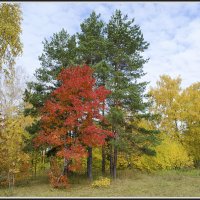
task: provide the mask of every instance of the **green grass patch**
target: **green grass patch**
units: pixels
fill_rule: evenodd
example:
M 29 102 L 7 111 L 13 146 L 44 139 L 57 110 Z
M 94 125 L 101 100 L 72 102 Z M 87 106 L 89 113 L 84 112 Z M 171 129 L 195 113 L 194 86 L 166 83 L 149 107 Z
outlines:
M 195 170 L 178 170 L 162 171 L 151 173 L 146 173 L 134 170 L 126 170 L 118 171 L 118 177 L 116 181 L 111 181 L 111 185 L 107 188 L 93 188 L 91 184 L 87 179 L 85 175 L 78 174 L 74 174 L 70 176 L 70 187 L 66 189 L 54 189 L 49 185 L 47 176 L 42 176 L 38 177 L 34 180 L 30 180 L 28 183 L 22 184 L 22 183 L 16 186 L 13 191 L 10 191 L 6 188 L 0 188 L 0 196 L 9 197 L 7 196 L 24 197 L 200 197 L 200 170 L 193 169 Z M 94 181 L 102 174 L 98 173 L 94 177 Z

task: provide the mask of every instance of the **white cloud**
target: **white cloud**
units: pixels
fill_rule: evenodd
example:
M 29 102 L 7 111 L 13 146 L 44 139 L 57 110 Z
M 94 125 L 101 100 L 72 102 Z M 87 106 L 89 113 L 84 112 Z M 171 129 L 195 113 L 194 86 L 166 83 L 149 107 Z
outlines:
M 199 68 L 200 58 L 200 36 L 200 16 L 199 11 L 200 7 L 200 3 L 196 2 L 162 2 L 158 3 L 148 2 L 67 2 L 37 2 L 39 3 L 26 2 L 22 3 L 23 18 L 24 18 L 22 26 L 23 30 L 22 39 L 24 46 L 24 55 L 19 59 L 17 64 L 20 65 L 28 71 L 30 75 L 34 73 L 35 69 L 39 66 L 38 56 L 41 55 L 43 46 L 42 42 L 44 38 L 48 38 L 63 28 L 65 28 L 71 35 L 80 30 L 80 24 L 84 19 L 88 17 L 93 10 L 101 14 L 101 18 L 107 22 L 116 9 L 120 9 L 123 14 L 128 14 L 129 18 L 135 18 L 135 23 L 140 26 L 146 41 L 150 42 L 149 48 L 144 54 L 145 57 L 151 57 L 148 63 L 144 65 L 144 71 L 148 73 L 142 80 L 150 81 L 153 87 L 161 74 L 168 74 L 173 77 L 181 75 L 183 82 L 183 87 L 188 86 L 194 82 L 199 81 L 200 67 Z

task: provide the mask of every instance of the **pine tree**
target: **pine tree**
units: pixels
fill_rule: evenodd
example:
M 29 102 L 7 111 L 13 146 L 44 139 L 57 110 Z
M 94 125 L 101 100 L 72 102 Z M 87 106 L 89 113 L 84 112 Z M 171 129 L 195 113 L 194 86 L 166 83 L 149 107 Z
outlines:
M 97 81 L 96 82 L 96 86 L 106 86 L 106 82 L 109 77 L 109 68 L 105 61 L 106 57 L 106 49 L 105 28 L 105 23 L 101 20 L 100 19 L 100 14 L 97 15 L 94 11 L 93 11 L 87 19 L 86 18 L 82 24 L 81 22 L 81 32 L 77 34 L 78 36 L 78 49 L 79 55 L 83 62 L 84 62 L 89 65 L 95 70 L 94 72 L 94 76 Z M 87 171 L 88 177 L 91 176 L 92 172 L 91 164 L 92 162 L 92 149 L 88 148 L 89 155 L 87 163 Z M 105 147 L 102 147 L 102 172 L 104 175 L 105 171 Z M 104 117 L 105 115 L 105 111 L 103 108 L 102 113 Z M 104 104 L 105 106 L 105 102 L 104 100 Z
M 149 140 L 148 135 L 153 133 L 149 131 L 146 135 L 140 130 L 141 134 L 143 137 L 137 134 L 137 137 L 131 136 L 131 134 L 134 134 L 133 128 L 138 129 L 137 127 L 130 127 L 133 133 L 129 133 L 125 128 L 127 125 L 127 121 L 131 121 L 140 113 L 145 113 L 148 103 L 144 102 L 145 95 L 144 92 L 147 82 L 137 82 L 144 74 L 143 70 L 143 66 L 149 59 L 144 59 L 141 55 L 142 52 L 148 48 L 149 44 L 144 40 L 143 35 L 138 25 L 134 25 L 134 19 L 128 21 L 128 16 L 126 15 L 123 16 L 120 10 L 116 10 L 114 14 L 111 18 L 106 28 L 107 40 L 107 44 L 108 54 L 107 61 L 110 65 L 111 73 L 111 78 L 108 84 L 108 87 L 112 92 L 108 100 L 110 108 L 109 118 L 112 126 L 112 130 L 115 135 L 114 141 L 111 142 L 114 148 L 114 151 L 111 145 L 111 160 L 110 162 L 111 176 L 116 179 L 117 154 L 118 150 L 123 151 L 126 149 L 136 148 L 136 145 L 139 150 L 145 152 L 149 148 L 141 145 L 142 141 Z M 140 143 L 141 148 L 138 148 L 137 143 Z M 140 137 L 144 138 L 139 140 L 139 136 Z M 153 138 L 150 139 L 153 141 Z
M 76 40 L 75 36 L 71 36 L 63 29 L 58 33 L 53 34 L 49 41 L 45 39 L 43 43 L 44 46 L 42 55 L 38 57 L 41 64 L 41 67 L 37 69 L 35 75 L 36 81 L 32 81 L 27 83 L 27 88 L 24 93 L 24 100 L 32 105 L 32 107 L 25 109 L 25 115 L 30 115 L 38 118 L 40 109 L 44 104 L 44 102 L 48 99 L 50 94 L 53 90 L 59 86 L 59 82 L 56 80 L 57 76 L 62 69 L 67 67 L 76 62 Z M 36 133 L 40 130 L 40 120 L 35 120 L 35 122 L 29 127 L 26 128 L 30 133 L 34 135 Z
M 77 33 L 78 41 L 78 50 L 80 58 L 80 59 L 88 65 L 92 66 L 102 61 L 105 57 L 105 52 L 106 48 L 104 34 L 104 29 L 105 25 L 103 21 L 98 18 L 100 18 L 100 14 L 98 15 L 93 11 L 88 18 L 83 21 L 84 22 L 80 24 L 81 29 L 81 33 Z

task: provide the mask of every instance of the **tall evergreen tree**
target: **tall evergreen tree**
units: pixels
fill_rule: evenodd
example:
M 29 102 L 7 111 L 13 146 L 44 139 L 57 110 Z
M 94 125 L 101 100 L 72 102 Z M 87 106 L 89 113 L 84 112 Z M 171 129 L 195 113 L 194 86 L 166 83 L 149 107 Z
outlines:
M 105 26 L 104 22 L 100 19 L 100 13 L 98 16 L 94 11 L 90 14 L 89 18 L 85 19 L 83 23 L 81 23 L 81 32 L 77 34 L 78 36 L 78 52 L 80 57 L 82 61 L 91 66 L 95 71 L 94 70 L 94 75 L 97 81 L 95 86 L 105 86 L 106 84 L 106 80 L 108 79 L 109 69 L 109 68 L 105 61 L 106 57 L 106 48 L 105 31 Z M 87 166 L 87 171 L 88 177 L 92 177 L 92 148 L 88 148 L 89 157 L 88 155 Z M 105 151 L 103 146 L 102 149 L 102 172 L 105 173 Z M 102 114 L 105 115 L 105 112 L 103 108 Z
M 106 48 L 104 34 L 104 29 L 105 25 L 103 21 L 98 18 L 100 18 L 100 14 L 98 15 L 93 11 L 88 18 L 83 21 L 84 22 L 80 24 L 81 29 L 81 33 L 77 33 L 78 39 L 78 50 L 81 60 L 87 64 L 92 66 L 100 62 L 105 56 L 105 52 Z
M 36 81 L 32 81 L 27 83 L 28 88 L 26 90 L 24 94 L 25 100 L 26 101 L 32 104 L 32 108 L 29 108 L 24 111 L 26 115 L 38 116 L 40 108 L 43 106 L 45 100 L 48 99 L 49 95 L 53 89 L 58 88 L 59 84 L 56 78 L 62 68 L 65 68 L 76 62 L 76 40 L 75 36 L 70 36 L 63 28 L 59 33 L 55 33 L 52 38 L 51 36 L 50 43 L 46 38 L 43 43 L 44 46 L 42 56 L 39 56 L 39 60 L 41 64 L 41 67 L 37 69 L 35 75 Z M 38 131 L 39 127 L 39 122 L 35 122 L 29 129 L 29 132 L 34 133 Z
M 147 82 L 137 82 L 144 75 L 143 66 L 147 61 L 149 59 L 144 59 L 141 55 L 142 52 L 148 48 L 149 44 L 144 39 L 139 26 L 134 24 L 134 19 L 129 20 L 127 15 L 123 16 L 120 10 L 116 10 L 106 27 L 108 56 L 106 62 L 110 64 L 111 72 L 111 78 L 107 87 L 112 91 L 109 100 L 110 111 L 109 116 L 112 127 L 112 130 L 115 134 L 114 141 L 112 141 L 114 151 L 111 146 L 111 174 L 113 178 L 116 178 L 117 154 L 118 150 L 122 151 L 135 148 L 142 151 L 147 152 L 148 147 L 141 144 L 146 140 L 154 140 L 154 138 L 151 131 L 144 131 L 140 130 L 141 135 L 134 138 L 134 133 L 133 128 L 139 130 L 137 127 L 131 127 L 131 134 L 124 128 L 128 122 L 132 121 L 138 114 L 145 113 L 148 104 L 144 102 L 145 95 L 144 92 Z M 136 144 L 140 142 L 140 145 Z

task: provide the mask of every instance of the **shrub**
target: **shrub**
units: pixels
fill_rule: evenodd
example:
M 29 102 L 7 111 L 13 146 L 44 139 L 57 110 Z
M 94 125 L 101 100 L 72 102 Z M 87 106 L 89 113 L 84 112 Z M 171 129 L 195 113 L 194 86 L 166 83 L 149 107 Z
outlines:
M 144 155 L 135 159 L 133 156 L 132 161 L 132 162 L 135 167 L 142 170 L 146 170 L 151 171 L 161 169 L 179 169 L 193 166 L 193 162 L 191 157 L 188 154 L 186 150 L 180 143 L 176 141 L 172 141 L 170 138 L 166 137 L 160 145 L 159 145 L 155 148 L 156 152 L 156 156 L 152 156 Z
M 51 160 L 51 169 L 48 175 L 49 175 L 49 179 L 50 183 L 53 188 L 65 188 L 69 185 L 67 177 L 63 175 L 62 174 L 57 161 L 55 158 Z
M 125 155 L 121 153 L 119 153 L 117 160 L 117 168 L 120 169 L 127 169 L 129 165 L 129 162 Z
M 68 185 L 68 180 L 66 176 L 62 175 L 61 175 L 58 177 L 53 174 L 53 172 L 51 172 L 49 173 L 50 183 L 53 188 L 66 188 Z
M 102 177 L 98 177 L 100 178 L 92 183 L 92 187 L 98 188 L 101 187 L 106 187 L 110 186 L 110 179 L 108 178 Z

